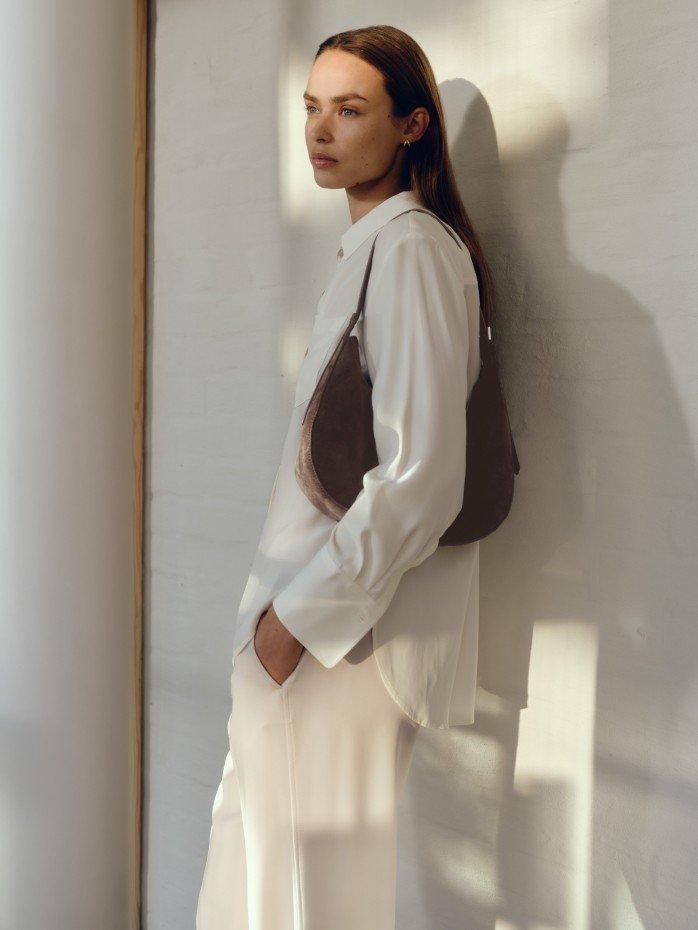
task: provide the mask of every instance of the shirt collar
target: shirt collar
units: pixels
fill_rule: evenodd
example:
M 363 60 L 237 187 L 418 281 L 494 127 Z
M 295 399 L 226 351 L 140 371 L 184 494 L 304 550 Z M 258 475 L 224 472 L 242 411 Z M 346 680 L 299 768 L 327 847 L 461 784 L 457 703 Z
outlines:
M 337 254 L 337 261 L 346 260 L 369 236 L 376 232 L 391 219 L 412 205 L 423 206 L 415 191 L 411 189 L 396 193 L 378 204 L 350 226 L 341 237 L 341 246 Z

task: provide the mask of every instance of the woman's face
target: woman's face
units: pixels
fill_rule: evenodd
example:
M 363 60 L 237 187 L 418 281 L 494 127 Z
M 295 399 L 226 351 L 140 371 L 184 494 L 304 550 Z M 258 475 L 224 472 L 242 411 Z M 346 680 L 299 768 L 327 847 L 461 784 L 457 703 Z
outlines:
M 307 114 L 305 132 L 307 148 L 318 186 L 332 189 L 350 189 L 363 185 L 369 188 L 376 183 L 384 184 L 394 172 L 396 185 L 404 157 L 403 140 L 409 138 L 411 142 L 420 135 L 418 118 L 416 132 L 411 117 L 396 119 L 391 116 L 391 100 L 384 88 L 382 74 L 373 66 L 354 55 L 339 49 L 332 49 L 322 53 L 315 61 L 303 96 Z M 318 152 L 335 160 L 326 163 L 314 162 L 313 158 Z

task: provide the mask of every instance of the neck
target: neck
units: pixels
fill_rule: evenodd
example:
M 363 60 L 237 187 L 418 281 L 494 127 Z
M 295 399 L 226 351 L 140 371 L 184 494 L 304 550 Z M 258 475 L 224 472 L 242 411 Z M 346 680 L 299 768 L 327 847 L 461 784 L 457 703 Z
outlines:
M 352 224 L 356 222 L 376 206 L 395 194 L 400 193 L 402 189 L 394 183 L 388 184 L 379 184 L 367 189 L 363 189 L 359 186 L 346 189 L 349 211 Z

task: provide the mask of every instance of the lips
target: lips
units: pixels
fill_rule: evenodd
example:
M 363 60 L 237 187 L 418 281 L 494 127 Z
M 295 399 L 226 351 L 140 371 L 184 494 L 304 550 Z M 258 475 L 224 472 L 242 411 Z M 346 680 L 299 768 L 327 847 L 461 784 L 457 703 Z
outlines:
M 337 160 L 327 155 L 320 153 L 314 153 L 311 157 L 312 163 L 322 163 L 326 164 L 330 163 L 334 164 L 337 163 Z

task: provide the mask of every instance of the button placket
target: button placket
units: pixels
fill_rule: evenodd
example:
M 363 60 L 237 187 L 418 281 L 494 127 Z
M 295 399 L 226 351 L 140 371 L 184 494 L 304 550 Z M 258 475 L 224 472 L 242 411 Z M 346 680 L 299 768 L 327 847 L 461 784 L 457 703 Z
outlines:
M 294 397 L 294 407 L 308 400 L 314 389 L 324 365 L 335 346 L 337 340 L 348 318 L 348 314 L 340 317 L 320 317 L 316 321 L 309 345 L 300 367 Z

